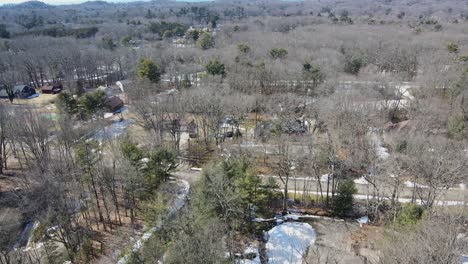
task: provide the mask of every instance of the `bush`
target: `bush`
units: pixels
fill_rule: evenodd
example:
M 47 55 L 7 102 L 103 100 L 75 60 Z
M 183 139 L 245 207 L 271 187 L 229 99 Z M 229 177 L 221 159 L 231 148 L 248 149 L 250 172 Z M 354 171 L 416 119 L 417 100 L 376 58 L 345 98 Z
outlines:
M 360 58 L 353 58 L 346 60 L 346 62 L 344 70 L 347 73 L 357 75 L 359 72 L 362 66 L 364 66 L 364 63 L 362 59 Z
M 447 50 L 451 53 L 458 53 L 459 51 L 459 46 L 455 43 L 449 43 L 447 46 Z
M 282 48 L 275 48 L 271 50 L 270 49 L 269 55 L 274 59 L 282 59 L 286 57 L 288 53 L 286 49 Z
M 211 60 L 205 66 L 207 73 L 211 75 L 225 75 L 225 65 L 220 62 L 217 60 Z
M 250 47 L 246 44 L 244 43 L 240 43 L 239 45 L 238 43 L 238 47 L 237 45 L 239 51 L 244 54 L 249 52 L 250 51 Z
M 419 205 L 413 204 L 408 204 L 403 206 L 400 210 L 397 215 L 396 221 L 398 225 L 403 226 L 413 225 L 417 223 L 418 221 L 422 219 L 424 211 L 423 207 Z

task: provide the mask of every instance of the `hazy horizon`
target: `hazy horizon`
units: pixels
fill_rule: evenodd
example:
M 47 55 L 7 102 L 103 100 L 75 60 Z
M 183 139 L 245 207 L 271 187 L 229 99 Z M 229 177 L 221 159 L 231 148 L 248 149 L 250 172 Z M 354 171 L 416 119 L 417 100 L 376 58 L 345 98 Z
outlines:
M 91 0 L 38 0 L 38 1 L 53 5 L 73 4 L 78 4 L 90 1 L 93 1 Z M 0 0 L 0 5 L 9 4 L 18 4 L 26 2 L 28 2 L 28 0 Z M 146 1 L 151 1 L 149 0 L 103 0 L 107 2 L 120 3 L 127 2 Z

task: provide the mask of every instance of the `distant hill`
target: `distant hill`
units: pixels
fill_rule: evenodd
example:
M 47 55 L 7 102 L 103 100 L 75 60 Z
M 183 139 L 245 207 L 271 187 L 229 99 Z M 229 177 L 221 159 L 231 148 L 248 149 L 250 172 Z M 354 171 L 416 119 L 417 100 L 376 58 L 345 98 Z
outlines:
M 18 8 L 37 9 L 44 9 L 52 7 L 52 6 L 40 1 L 29 1 L 25 2 L 17 4 L 6 4 L 2 7 L 13 8 Z
M 84 5 L 91 5 L 98 6 L 96 5 L 101 6 L 108 5 L 109 3 L 105 1 L 100 1 L 101 0 L 97 1 L 88 1 L 81 4 Z

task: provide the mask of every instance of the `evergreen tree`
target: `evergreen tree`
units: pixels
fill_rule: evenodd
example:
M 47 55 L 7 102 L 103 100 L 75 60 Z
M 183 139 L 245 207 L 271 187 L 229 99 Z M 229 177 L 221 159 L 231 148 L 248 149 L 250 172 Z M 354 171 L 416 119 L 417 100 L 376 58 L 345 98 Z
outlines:
M 159 82 L 161 73 L 160 72 L 160 67 L 150 59 L 142 59 L 139 65 L 138 70 L 138 75 L 142 78 L 147 78 L 152 82 L 154 83 Z
M 355 186 L 354 181 L 350 180 L 346 180 L 346 181 L 340 183 L 337 190 L 337 194 L 333 202 L 333 211 L 335 215 L 340 216 L 345 216 L 349 214 L 352 210 L 353 208 L 353 196 L 357 191 L 356 187 Z
M 208 49 L 212 47 L 213 47 L 214 43 L 212 37 L 209 33 L 205 32 L 203 32 L 200 36 L 197 43 L 200 48 L 204 50 Z

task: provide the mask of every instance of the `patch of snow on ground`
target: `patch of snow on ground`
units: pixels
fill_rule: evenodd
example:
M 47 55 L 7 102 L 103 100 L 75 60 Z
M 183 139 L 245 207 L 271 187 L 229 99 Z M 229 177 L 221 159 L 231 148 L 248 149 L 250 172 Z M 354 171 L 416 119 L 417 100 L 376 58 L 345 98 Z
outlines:
M 461 264 L 468 264 L 468 255 L 462 255 L 461 258 Z
M 371 135 L 371 139 L 374 144 L 376 153 L 378 158 L 382 160 L 384 160 L 388 158 L 389 156 L 388 150 L 387 148 L 383 146 L 383 143 L 376 129 L 372 128 L 369 128 Z
M 288 214 L 284 216 L 284 219 L 287 220 L 292 220 L 296 221 L 299 220 L 300 216 L 301 215 L 290 214 Z
M 368 224 L 369 220 L 368 216 L 364 216 L 362 217 L 357 219 L 357 221 L 360 225 L 362 228 L 362 225 L 367 224 Z
M 303 257 L 310 245 L 314 243 L 316 239 L 316 232 L 309 224 L 305 223 L 288 222 L 277 226 L 268 231 L 268 241 L 266 245 L 266 250 L 269 263 L 286 264 L 295 264 L 293 263 L 301 264 Z
M 253 245 L 249 246 L 244 250 L 244 255 L 255 253 L 255 258 L 251 259 L 240 259 L 236 261 L 236 264 L 261 264 L 260 257 L 260 255 L 256 246 Z
M 389 156 L 389 154 L 387 148 L 386 148 L 382 146 L 377 146 L 376 148 L 377 155 L 380 159 L 384 160 L 388 158 Z
M 134 121 L 130 119 L 129 120 L 117 121 L 113 122 L 111 125 L 104 127 L 104 129 L 97 131 L 93 137 L 96 140 L 101 142 L 108 139 L 113 139 L 118 137 L 124 133 L 126 128 L 132 124 L 134 123 Z

